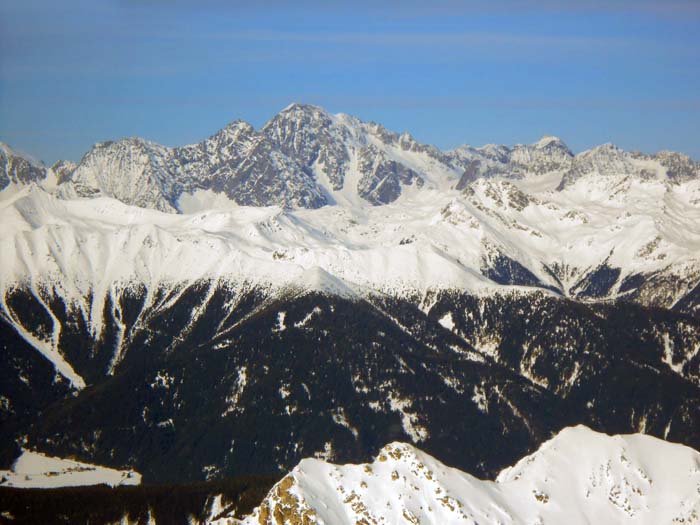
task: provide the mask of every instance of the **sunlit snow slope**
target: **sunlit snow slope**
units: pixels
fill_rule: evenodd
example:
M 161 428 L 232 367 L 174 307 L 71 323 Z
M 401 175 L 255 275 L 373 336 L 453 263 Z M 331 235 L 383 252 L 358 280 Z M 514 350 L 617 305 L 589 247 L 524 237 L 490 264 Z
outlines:
M 11 470 L 4 471 L 0 469 L 0 487 L 39 488 L 50 488 L 104 484 L 109 486 L 136 485 L 141 483 L 141 475 L 132 471 L 121 471 L 71 460 L 52 457 L 39 453 L 25 450 L 13 465 Z

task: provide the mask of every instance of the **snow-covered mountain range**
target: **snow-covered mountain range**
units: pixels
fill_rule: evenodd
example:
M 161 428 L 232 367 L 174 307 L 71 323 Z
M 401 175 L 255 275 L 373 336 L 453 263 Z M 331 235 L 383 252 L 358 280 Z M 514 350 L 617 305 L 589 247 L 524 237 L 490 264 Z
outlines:
M 624 524 L 700 523 L 700 453 L 689 448 L 641 435 L 608 436 L 580 426 L 565 429 L 534 452 L 500 473 L 495 481 L 483 481 L 463 472 L 449 467 L 408 444 L 392 443 L 383 447 L 372 463 L 337 466 L 318 459 L 305 459 L 275 486 L 254 513 L 242 522 L 251 525 L 281 525 L 286 523 L 347 525 L 366 524 L 416 524 L 435 525 L 448 523 L 494 525 Z M 224 512 L 213 524 L 231 523 Z
M 489 477 L 566 426 L 581 423 L 609 432 L 643 432 L 700 448 L 700 176 L 698 163 L 679 153 L 646 155 L 605 145 L 574 155 L 559 138 L 545 137 L 531 145 L 468 147 L 444 151 L 347 115 L 332 115 L 317 107 L 294 104 L 257 130 L 238 120 L 199 144 L 173 148 L 134 138 L 97 144 L 76 164 L 60 160 L 50 168 L 3 145 L 0 154 L 0 465 L 9 465 L 22 446 L 91 463 L 138 470 L 146 480 L 209 479 L 237 473 L 280 472 L 317 453 L 338 461 L 365 461 L 389 440 L 411 441 L 447 463 Z
M 650 155 L 625 152 L 609 144 L 575 155 L 556 137 L 545 137 L 532 145 L 461 147 L 445 152 L 347 115 L 331 115 L 320 108 L 296 104 L 283 110 L 258 131 L 238 120 L 199 144 L 172 149 L 135 138 L 97 144 L 76 165 L 60 161 L 48 170 L 3 146 L 5 196 L 2 201 L 3 285 L 28 278 L 37 281 L 59 275 L 103 291 L 114 283 L 133 282 L 155 286 L 154 278 L 189 282 L 218 275 L 276 283 L 300 278 L 317 267 L 352 286 L 395 292 L 450 288 L 491 291 L 504 285 L 538 287 L 569 297 L 588 298 L 624 297 L 649 305 L 694 309 L 694 289 L 700 278 L 700 166 L 685 155 L 667 152 Z

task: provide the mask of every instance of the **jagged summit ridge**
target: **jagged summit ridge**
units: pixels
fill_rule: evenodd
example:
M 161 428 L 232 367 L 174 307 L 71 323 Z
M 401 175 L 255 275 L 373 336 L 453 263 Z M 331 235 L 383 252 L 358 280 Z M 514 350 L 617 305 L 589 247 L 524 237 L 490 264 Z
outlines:
M 237 119 L 201 143 L 175 148 L 166 147 L 138 138 L 128 138 L 98 143 L 76 165 L 60 164 L 50 169 L 4 146 L 0 151 L 4 160 L 0 172 L 0 188 L 39 182 L 65 198 L 107 196 L 128 204 L 174 213 L 181 212 L 180 197 L 203 191 L 222 196 L 240 205 L 263 206 L 276 205 L 292 209 L 310 209 L 336 204 L 359 206 L 388 204 L 419 189 L 462 189 L 478 178 L 500 177 L 517 180 L 551 174 L 559 177 L 558 189 L 563 189 L 593 174 L 608 177 L 632 176 L 644 178 L 657 177 L 678 183 L 698 178 L 699 165 L 686 155 L 670 152 L 647 155 L 624 151 L 608 144 L 574 155 L 560 138 L 547 135 L 530 145 L 518 144 L 511 147 L 492 144 L 480 147 L 462 146 L 448 152 L 419 142 L 406 132 L 395 133 L 374 122 L 365 122 L 343 113 L 334 115 L 318 106 L 293 102 L 272 118 L 259 130 Z
M 574 158 L 573 154 L 562 140 L 553 136 L 544 136 L 535 143 L 528 145 L 518 144 L 512 147 L 501 145 L 490 144 L 482 147 L 460 146 L 451 152 L 453 161 L 463 167 L 464 171 L 457 187 L 462 188 L 478 178 L 485 178 L 502 177 L 514 179 L 519 179 L 531 176 L 535 177 L 554 172 L 561 173 L 569 169 Z

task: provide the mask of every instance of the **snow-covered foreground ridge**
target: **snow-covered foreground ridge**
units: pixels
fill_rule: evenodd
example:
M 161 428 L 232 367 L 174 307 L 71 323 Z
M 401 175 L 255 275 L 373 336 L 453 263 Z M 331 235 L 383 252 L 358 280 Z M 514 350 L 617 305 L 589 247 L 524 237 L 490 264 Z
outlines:
M 248 525 L 281 525 L 286 523 L 339 525 L 376 524 L 479 524 L 483 525 L 528 524 L 555 525 L 632 523 L 643 524 L 700 523 L 700 454 L 693 449 L 640 434 L 613 436 L 597 433 L 583 426 L 565 428 L 559 434 L 513 466 L 502 471 L 495 482 L 482 480 L 447 466 L 408 444 L 393 443 L 384 447 L 371 464 L 337 466 L 317 459 L 305 459 L 273 488 L 258 509 L 242 522 Z M 221 517 L 215 524 L 231 523 L 227 518 Z

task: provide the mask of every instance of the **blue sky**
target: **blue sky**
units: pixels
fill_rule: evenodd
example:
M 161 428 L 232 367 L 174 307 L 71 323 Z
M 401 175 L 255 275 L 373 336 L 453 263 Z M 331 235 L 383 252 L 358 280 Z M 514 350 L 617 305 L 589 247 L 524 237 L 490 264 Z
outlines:
M 238 117 L 258 127 L 287 104 L 298 100 L 375 121 L 397 131 L 409 131 L 418 139 L 446 149 L 461 144 L 533 142 L 546 133 L 562 137 L 575 152 L 605 142 L 649 152 L 673 148 L 700 159 L 700 0 L 564 1 L 495 0 L 491 2 L 421 1 L 386 2 L 270 1 L 179 0 L 68 1 L 8 0 L 0 3 L 0 139 L 47 162 L 63 158 L 78 160 L 95 141 L 138 135 L 171 146 L 199 141 Z

